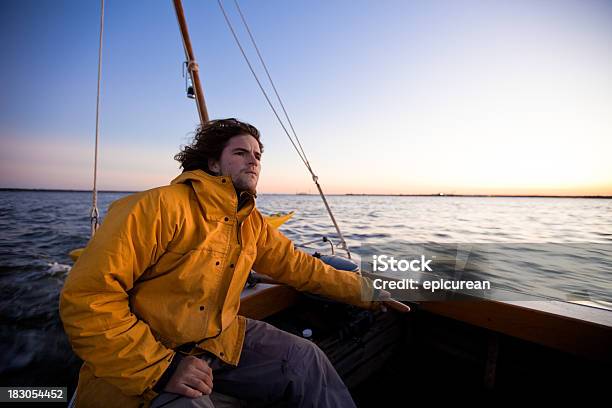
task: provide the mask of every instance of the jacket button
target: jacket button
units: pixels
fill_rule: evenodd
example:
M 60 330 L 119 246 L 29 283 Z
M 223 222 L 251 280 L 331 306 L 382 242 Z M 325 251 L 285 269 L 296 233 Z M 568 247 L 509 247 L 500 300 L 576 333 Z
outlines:
M 234 263 L 230 264 L 230 268 L 234 268 L 234 264 L 232 264 Z
M 221 181 L 223 182 L 221 183 L 226 183 L 226 179 L 223 178 Z
M 215 261 L 217 262 L 214 264 L 218 266 L 220 263 L 219 261 Z
M 202 311 L 206 308 L 204 306 L 200 306 L 199 309 L 201 311 Z
M 224 221 L 228 222 L 226 221 L 229 221 L 229 219 L 230 218 L 226 217 L 225 216 Z
M 223 357 L 225 355 L 224 352 L 220 352 L 220 356 Z

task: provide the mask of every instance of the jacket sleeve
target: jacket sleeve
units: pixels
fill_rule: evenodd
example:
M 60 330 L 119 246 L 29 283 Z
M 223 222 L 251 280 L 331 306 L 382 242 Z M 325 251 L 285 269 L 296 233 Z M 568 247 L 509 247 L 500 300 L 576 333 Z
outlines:
M 254 264 L 254 270 L 267 275 L 300 291 L 305 291 L 325 296 L 346 303 L 368 309 L 375 309 L 379 308 L 378 302 L 372 302 L 373 296 L 373 287 L 370 280 L 356 273 L 338 270 L 326 264 L 319 259 L 295 248 L 292 242 L 279 231 L 268 224 L 259 213 L 255 214 L 261 218 L 262 226 L 257 245 L 257 257 Z
M 174 351 L 165 347 L 155 339 L 149 326 L 131 312 L 128 294 L 137 280 L 162 254 L 173 234 L 174 225 L 167 221 L 165 212 L 161 210 L 160 197 L 154 194 L 142 193 L 122 199 L 113 204 L 103 223 L 67 277 L 60 299 L 60 312 L 64 327 L 74 350 L 78 356 L 93 368 L 94 375 L 116 386 L 126 395 L 140 395 L 150 391 L 169 365 L 174 355 Z

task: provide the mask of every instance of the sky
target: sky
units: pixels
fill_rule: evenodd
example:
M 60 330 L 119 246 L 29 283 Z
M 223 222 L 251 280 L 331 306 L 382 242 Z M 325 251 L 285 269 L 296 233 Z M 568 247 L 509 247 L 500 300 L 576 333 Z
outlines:
M 612 195 L 612 2 L 590 0 L 434 1 L 319 1 L 241 0 L 240 4 L 283 99 L 309 159 L 326 193 L 421 194 Z M 100 1 L 1 0 L 0 11 L 0 188 L 88 189 L 92 187 Z M 98 187 L 104 190 L 142 190 L 164 185 L 181 172 L 173 155 L 190 140 L 199 121 L 194 101 L 186 98 L 182 66 L 185 56 L 171 0 L 135 1 L 106 0 L 103 52 Z M 183 0 L 211 118 L 235 117 L 259 127 L 264 145 L 259 193 L 316 193 L 310 177 L 261 94 L 229 32 L 216 0 Z M 232 0 L 223 1 L 246 47 L 249 41 Z M 256 63 L 256 54 L 249 48 L 248 54 Z

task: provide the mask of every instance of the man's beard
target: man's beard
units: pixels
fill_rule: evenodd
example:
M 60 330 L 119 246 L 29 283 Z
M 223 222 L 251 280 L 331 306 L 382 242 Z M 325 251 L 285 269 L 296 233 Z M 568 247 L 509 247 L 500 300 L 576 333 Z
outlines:
M 238 194 L 239 194 L 244 191 L 256 195 L 256 190 L 257 182 L 254 183 L 256 184 L 252 187 L 248 185 L 251 183 L 243 182 L 241 181 L 243 180 L 237 180 L 234 182 L 234 186 Z

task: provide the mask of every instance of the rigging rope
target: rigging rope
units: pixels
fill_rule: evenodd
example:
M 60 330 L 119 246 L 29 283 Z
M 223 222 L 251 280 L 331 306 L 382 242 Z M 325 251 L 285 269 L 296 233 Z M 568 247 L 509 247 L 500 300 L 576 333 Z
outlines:
M 282 109 L 295 138 L 295 142 L 292 137 L 263 86 L 242 46 L 242 45 L 224 8 L 221 0 L 217 0 L 219 6 L 230 31 L 243 57 L 267 102 L 277 119 L 282 128 L 304 164 L 309 171 L 321 197 L 340 239 L 340 247 L 346 251 L 349 259 L 351 258 L 351 254 L 347 244 L 336 220 L 318 181 L 318 177 L 314 172 L 308 160 L 284 105 L 262 56 L 244 16 L 236 0 L 234 2 L 260 61 Z
M 99 211 L 97 205 L 97 178 L 99 134 L 99 122 L 100 100 L 101 78 L 102 56 L 104 24 L 104 0 L 101 0 L 100 32 L 99 42 L 98 65 L 97 93 L 96 104 L 96 118 L 95 141 L 94 164 L 92 198 L 92 206 L 90 214 L 91 232 L 91 238 L 94 235 L 99 225 Z

